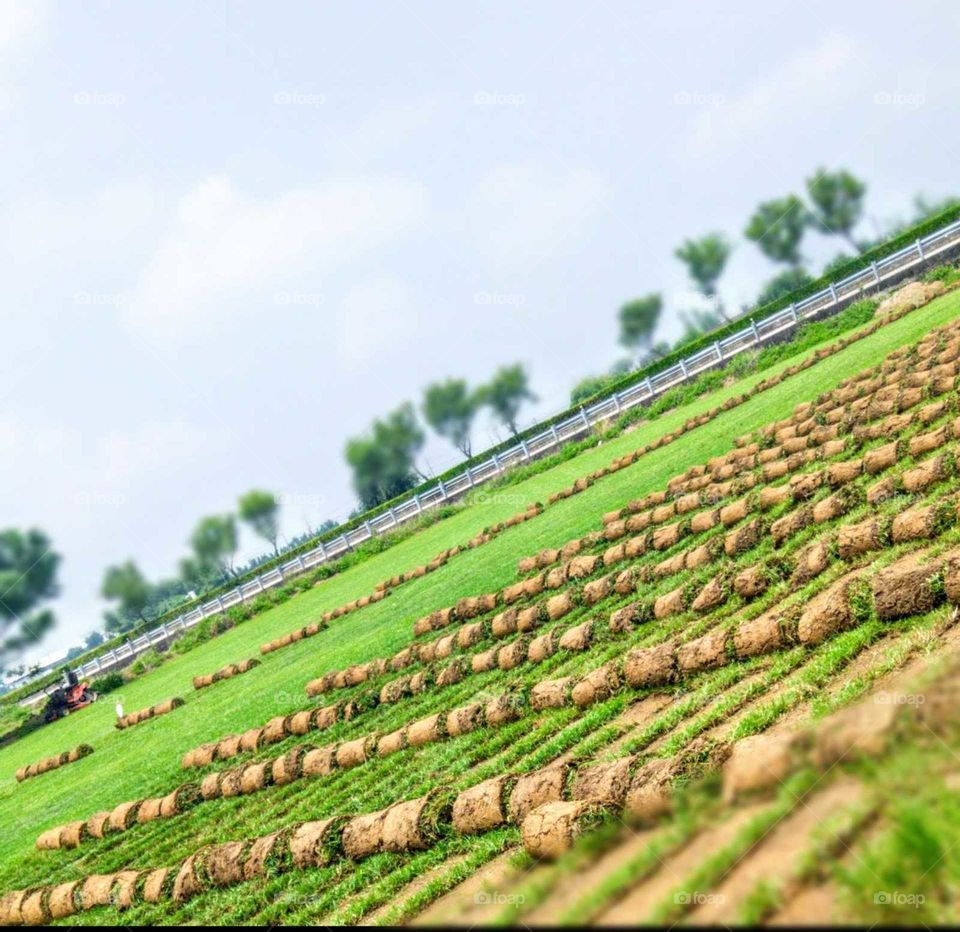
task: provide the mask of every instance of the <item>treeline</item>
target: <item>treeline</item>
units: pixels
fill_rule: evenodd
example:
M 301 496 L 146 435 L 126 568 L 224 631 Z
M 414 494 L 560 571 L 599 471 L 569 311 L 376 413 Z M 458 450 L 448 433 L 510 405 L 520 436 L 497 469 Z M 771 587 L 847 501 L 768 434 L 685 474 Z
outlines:
M 376 420 L 366 434 L 348 440 L 345 449 L 346 461 L 351 470 L 354 489 L 359 499 L 359 506 L 351 516 L 361 513 L 412 489 L 428 478 L 418 466 L 416 459 L 425 442 L 426 436 L 413 404 L 406 401 L 387 416 Z M 499 368 L 489 382 L 472 388 L 463 379 L 451 378 L 426 386 L 421 404 L 421 413 L 426 424 L 439 436 L 448 441 L 467 459 L 471 456 L 471 432 L 476 415 L 485 407 L 515 437 L 518 433 L 518 417 L 523 404 L 537 399 L 529 387 L 528 374 L 522 365 L 518 363 Z
M 867 185 L 845 168 L 830 172 L 822 167 L 804 182 L 804 197 L 791 193 L 760 203 L 748 219 L 742 235 L 781 269 L 761 289 L 752 307 L 761 307 L 808 285 L 815 280 L 808 269 L 809 261 L 803 254 L 804 239 L 809 232 L 837 238 L 854 252 L 839 251 L 822 269 L 821 276 L 843 267 L 853 258 L 903 231 L 959 203 L 954 197 L 933 203 L 918 195 L 915 200 L 913 219 L 897 222 L 872 240 L 857 239 L 854 232 L 863 218 Z M 752 309 L 745 304 L 731 317 L 720 296 L 718 285 L 734 247 L 723 233 L 715 232 L 684 241 L 673 253 L 684 265 L 695 290 L 705 299 L 705 306 L 676 310 L 684 329 L 680 337 L 671 344 L 656 338 L 664 313 L 662 294 L 652 293 L 625 303 L 618 312 L 619 342 L 632 356 L 617 361 L 606 373 L 582 378 L 571 390 L 571 404 L 577 404 L 601 392 L 635 368 L 642 367 L 700 338 L 703 334 Z
M 195 592 L 203 592 L 246 574 L 279 553 L 278 541 L 281 503 L 276 494 L 260 489 L 252 489 L 238 499 L 236 512 L 205 516 L 199 520 L 188 540 L 190 552 L 180 560 L 177 576 L 151 583 L 132 559 L 106 568 L 101 588 L 101 596 L 113 605 L 104 615 L 106 632 L 121 633 L 164 614 L 182 602 L 193 598 Z M 238 568 L 234 564 L 239 542 L 239 522 L 244 523 L 259 537 L 268 543 L 273 550 Z M 302 535 L 302 539 L 309 539 L 335 526 L 334 521 L 326 521 L 318 528 Z M 298 539 L 290 543 L 296 546 Z

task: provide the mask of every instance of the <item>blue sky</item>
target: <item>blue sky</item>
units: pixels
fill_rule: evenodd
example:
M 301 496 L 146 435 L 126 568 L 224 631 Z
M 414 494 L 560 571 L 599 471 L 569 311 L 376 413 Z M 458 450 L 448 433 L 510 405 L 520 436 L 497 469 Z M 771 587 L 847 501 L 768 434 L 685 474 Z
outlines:
M 911 211 L 914 194 L 957 194 L 958 63 L 955 47 L 960 8 L 947 2 L 849 4 L 744 2 L 734 11 L 702 4 L 438 3 L 117 3 L 2 0 L 0 7 L 2 323 L 7 353 L 0 375 L 1 526 L 42 526 L 64 556 L 58 630 L 38 654 L 73 643 L 98 624 L 104 607 L 96 595 L 105 565 L 133 556 L 152 577 L 172 573 L 198 516 L 233 509 L 237 494 L 258 485 L 284 494 L 284 534 L 346 515 L 354 501 L 342 455 L 344 440 L 436 378 L 457 375 L 479 382 L 503 362 L 524 361 L 540 401 L 523 412 L 527 423 L 564 405 L 574 381 L 619 359 L 614 312 L 624 299 L 656 289 L 666 296 L 665 338 L 680 333 L 674 312 L 697 302 L 672 251 L 686 236 L 725 230 L 737 245 L 720 290 L 733 307 L 750 300 L 776 269 L 739 235 L 757 201 L 797 190 L 817 166 L 848 166 L 870 184 L 862 236 Z M 432 439 L 420 463 L 438 472 L 458 460 L 452 446 Z M 840 242 L 811 235 L 804 247 L 814 269 L 842 248 Z M 473 442 L 481 449 L 499 434 L 481 418 Z M 247 536 L 241 559 L 261 549 Z

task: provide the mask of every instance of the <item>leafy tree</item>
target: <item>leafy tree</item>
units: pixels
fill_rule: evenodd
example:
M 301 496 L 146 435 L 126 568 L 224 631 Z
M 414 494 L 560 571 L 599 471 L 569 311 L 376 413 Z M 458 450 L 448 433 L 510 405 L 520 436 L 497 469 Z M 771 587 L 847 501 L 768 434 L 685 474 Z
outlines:
M 465 381 L 460 379 L 449 379 L 443 382 L 433 383 L 427 387 L 424 394 L 423 411 L 425 420 L 439 435 L 449 439 L 464 456 L 469 458 L 471 454 L 470 429 L 478 408 L 478 401 L 475 393 L 470 392 Z
M 823 268 L 821 274 L 823 276 L 829 276 L 843 268 L 851 261 L 852 257 L 844 253 L 838 253 L 835 257 L 826 263 Z
M 860 247 L 852 235 L 852 231 L 861 218 L 866 185 L 846 170 L 842 169 L 832 173 L 820 168 L 817 173 L 806 181 L 807 192 L 813 207 L 813 216 L 819 220 L 825 232 L 843 236 L 859 252 Z
M 674 253 L 687 267 L 689 275 L 697 285 L 700 292 L 705 296 L 714 300 L 717 311 L 724 319 L 728 319 L 717 292 L 717 282 L 722 273 L 729 258 L 731 247 L 722 234 L 714 233 L 703 236 L 697 240 L 686 240 Z
M 653 344 L 653 339 L 662 311 L 662 298 L 660 294 L 652 293 L 624 304 L 619 310 L 620 344 L 642 356 L 648 353 Z
M 238 511 L 240 519 L 248 524 L 254 531 L 258 535 L 270 543 L 276 556 L 278 554 L 277 541 L 279 534 L 279 503 L 274 493 L 262 490 L 254 489 L 241 496 L 238 502 Z
M 226 574 L 233 575 L 232 560 L 238 545 L 236 521 L 232 514 L 209 516 L 201 519 L 190 538 L 190 544 L 193 550 L 197 570 L 208 573 L 215 568 Z
M 143 614 L 151 594 L 150 585 L 139 569 L 131 559 L 120 565 L 107 567 L 101 588 L 101 595 L 104 599 L 117 602 L 117 612 L 132 618 L 138 617 L 145 620 Z
M 750 219 L 745 230 L 745 236 L 756 243 L 763 253 L 772 260 L 797 266 L 801 263 L 800 245 L 808 220 L 808 214 L 801 200 L 792 194 L 783 198 L 771 200 L 760 204 Z
M 684 332 L 674 345 L 673 349 L 679 348 L 697 339 L 704 334 L 720 325 L 722 321 L 718 313 L 710 310 L 696 308 L 685 311 L 680 311 L 679 316 L 684 326 Z
M 481 404 L 489 407 L 497 418 L 508 428 L 514 437 L 518 436 L 517 417 L 524 400 L 536 401 L 536 397 L 529 388 L 527 373 L 521 363 L 505 366 L 499 368 L 489 383 L 477 390 L 477 396 Z
M 609 375 L 598 375 L 596 376 L 588 376 L 577 382 L 571 391 L 570 400 L 570 405 L 576 405 L 597 394 L 605 389 L 615 378 Z
M 99 630 L 95 630 L 86 637 L 84 644 L 84 650 L 88 651 L 93 649 L 102 644 L 105 640 L 103 635 Z
M 813 281 L 812 277 L 802 268 L 797 267 L 785 270 L 766 283 L 757 300 L 757 305 L 762 306 L 805 286 Z
M 422 447 L 425 437 L 417 422 L 411 403 L 405 403 L 384 419 L 375 421 L 368 435 L 349 440 L 345 449 L 345 458 L 353 473 L 353 484 L 363 508 L 368 509 L 403 493 L 417 484 L 415 456 Z
M 27 646 L 38 642 L 55 624 L 54 615 L 47 609 L 35 610 L 40 603 L 53 598 L 58 594 L 57 572 L 61 557 L 53 551 L 51 542 L 45 533 L 37 529 L 22 531 L 12 528 L 0 532 L 0 663 L 4 666 Z

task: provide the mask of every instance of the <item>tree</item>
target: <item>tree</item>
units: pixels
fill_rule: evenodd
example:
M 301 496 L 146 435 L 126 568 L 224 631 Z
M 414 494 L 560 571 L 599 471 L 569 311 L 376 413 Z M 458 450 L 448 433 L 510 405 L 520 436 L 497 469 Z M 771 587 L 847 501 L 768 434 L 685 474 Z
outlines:
M 439 435 L 451 441 L 464 456 L 469 458 L 471 454 L 470 429 L 478 408 L 478 403 L 475 393 L 470 392 L 464 380 L 451 378 L 443 382 L 430 384 L 426 389 L 422 408 L 425 420 Z
M 353 484 L 364 510 L 372 508 L 401 494 L 417 484 L 415 457 L 425 441 L 424 434 L 417 422 L 411 403 L 405 403 L 384 419 L 375 421 L 367 435 L 349 440 L 345 448 L 345 458 L 353 473 Z
M 697 339 L 704 334 L 720 325 L 721 319 L 717 312 L 696 308 L 686 311 L 680 311 L 679 316 L 684 326 L 684 332 L 674 345 L 673 349 L 677 349 Z
M 145 620 L 143 612 L 150 598 L 151 588 L 149 583 L 131 559 L 120 565 L 107 567 L 101 588 L 101 595 L 104 599 L 118 602 L 116 612 L 131 619 L 139 618 Z
M 717 292 L 717 282 L 723 271 L 730 255 L 731 247 L 722 234 L 714 233 L 703 236 L 698 240 L 687 240 L 675 251 L 675 255 L 686 265 L 690 276 L 697 285 L 701 294 L 714 300 L 716 309 L 724 319 L 728 319 Z
M 49 609 L 35 610 L 39 604 L 55 597 L 58 593 L 57 572 L 61 557 L 53 552 L 51 542 L 45 533 L 37 529 L 26 531 L 8 529 L 0 532 L 0 662 L 4 667 L 27 646 L 38 642 L 55 624 L 55 617 Z
M 218 569 L 223 573 L 233 575 L 232 560 L 237 548 L 237 531 L 235 517 L 230 514 L 206 516 L 197 525 L 190 539 L 196 562 L 196 569 L 201 573 L 208 573 L 214 569 Z
M 843 169 L 832 173 L 820 168 L 817 173 L 806 181 L 807 192 L 814 209 L 813 216 L 818 220 L 826 232 L 843 236 L 859 253 L 860 247 L 852 235 L 852 231 L 861 218 L 866 185 L 850 173 Z
M 626 303 L 619 309 L 620 344 L 640 355 L 648 353 L 653 344 L 653 339 L 662 311 L 662 298 L 660 294 L 652 293 Z
M 258 535 L 270 543 L 276 556 L 278 554 L 277 541 L 279 534 L 279 503 L 274 493 L 262 490 L 254 489 L 241 496 L 238 502 L 238 511 L 240 519 L 247 523 Z
M 587 376 L 577 382 L 571 391 L 570 400 L 570 406 L 576 405 L 598 394 L 608 387 L 616 378 L 610 375 L 599 375 L 597 376 Z
M 84 649 L 87 651 L 91 650 L 103 643 L 105 639 L 102 633 L 97 630 L 95 630 L 86 637 L 84 644 Z
M 769 258 L 775 261 L 788 263 L 795 266 L 800 264 L 802 258 L 799 251 L 800 244 L 808 222 L 808 214 L 801 200 L 792 194 L 783 198 L 771 200 L 760 204 L 750 219 L 745 230 L 745 236 L 756 243 L 763 253 Z
M 514 437 L 518 436 L 517 419 L 520 408 L 525 400 L 536 401 L 536 397 L 529 388 L 527 374 L 522 365 L 518 363 L 511 366 L 504 366 L 499 368 L 489 383 L 479 389 L 477 394 L 481 404 L 489 407 L 497 418 L 508 428 Z
M 762 306 L 778 299 L 811 283 L 814 279 L 803 269 L 798 267 L 785 270 L 766 283 L 757 300 L 757 306 Z

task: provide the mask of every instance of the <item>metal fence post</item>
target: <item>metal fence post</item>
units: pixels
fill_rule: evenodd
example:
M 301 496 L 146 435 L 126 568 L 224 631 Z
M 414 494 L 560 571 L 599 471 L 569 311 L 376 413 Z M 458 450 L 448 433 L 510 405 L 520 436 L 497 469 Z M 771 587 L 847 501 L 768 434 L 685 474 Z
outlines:
M 584 409 L 580 407 L 579 412 L 580 418 L 587 429 L 591 428 L 590 427 L 590 423 L 586 416 Z
M 916 248 L 920 259 L 923 260 L 925 259 L 925 255 L 922 242 L 919 237 L 916 241 Z
M 525 460 L 530 461 L 530 455 L 529 450 L 525 441 L 523 438 L 519 438 L 520 445 L 524 455 Z
M 688 379 L 689 375 L 684 359 L 683 361 L 682 357 L 679 361 L 679 366 L 683 374 L 684 379 Z
M 649 376 L 645 377 L 645 384 L 651 397 L 655 396 L 655 391 L 653 385 Z
M 875 283 L 879 284 L 880 280 L 880 277 L 876 261 L 871 261 L 871 268 L 873 272 L 875 280 Z
M 829 289 L 832 299 L 832 304 L 835 305 L 838 303 L 838 296 L 834 284 L 830 282 Z
M 438 478 L 437 483 L 438 481 L 438 486 L 441 492 L 442 500 L 446 501 L 448 497 L 445 486 L 442 480 Z
M 418 514 L 422 513 L 423 510 L 419 495 L 415 491 L 413 494 L 413 498 L 416 505 Z
M 714 347 L 717 353 L 718 361 L 723 361 L 723 353 L 720 346 L 719 341 L 714 341 Z
M 555 446 L 560 444 L 560 439 L 557 431 L 555 425 L 551 424 L 550 429 Z

